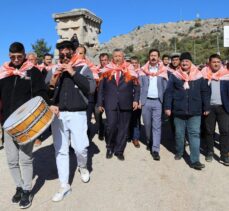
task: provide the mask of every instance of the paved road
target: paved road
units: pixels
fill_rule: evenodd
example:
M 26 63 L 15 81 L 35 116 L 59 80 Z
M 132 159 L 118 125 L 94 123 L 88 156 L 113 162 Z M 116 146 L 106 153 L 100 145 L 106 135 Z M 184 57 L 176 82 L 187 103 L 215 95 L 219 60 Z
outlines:
M 229 206 L 229 167 L 224 166 L 215 160 L 211 163 L 205 163 L 203 155 L 200 160 L 206 164 L 206 168 L 201 171 L 197 171 L 190 168 L 185 160 L 175 161 L 172 146 L 173 144 L 170 133 L 166 129 L 162 134 L 168 137 L 163 142 L 161 149 L 161 162 L 154 161 L 148 151 L 145 150 L 145 146 L 142 143 L 140 149 L 136 149 L 131 143 L 128 143 L 125 153 L 126 160 L 124 162 L 117 160 L 115 156 L 110 160 L 105 159 L 105 144 L 97 139 L 97 134 L 94 138 L 90 148 L 90 154 L 89 165 L 91 172 L 91 180 L 87 185 L 80 181 L 79 173 L 76 169 L 76 161 L 73 153 L 71 153 L 71 171 L 72 193 L 62 201 L 57 203 L 52 202 L 51 198 L 57 189 L 58 185 L 57 173 L 55 164 L 54 151 L 51 137 L 44 142 L 41 147 L 35 149 L 34 154 L 34 187 L 33 191 L 35 194 L 32 206 L 28 210 L 39 211 L 66 211 L 149 211 L 227 211 Z M 10 205 L 10 200 L 15 190 L 6 162 L 5 152 L 1 149 L 0 154 L 0 211 L 13 210 L 19 210 L 18 206 Z M 217 155 L 220 152 L 216 151 Z

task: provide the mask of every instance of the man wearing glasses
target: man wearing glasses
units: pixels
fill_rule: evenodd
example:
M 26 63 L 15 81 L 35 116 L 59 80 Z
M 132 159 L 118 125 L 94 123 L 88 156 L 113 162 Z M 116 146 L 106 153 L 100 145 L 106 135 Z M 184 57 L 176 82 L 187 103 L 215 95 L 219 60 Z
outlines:
M 15 42 L 10 45 L 9 49 L 9 53 L 10 61 L 5 63 L 1 66 L 0 77 L 0 92 L 2 104 L 2 124 L 4 124 L 5 120 L 18 108 L 32 97 L 38 96 L 42 96 L 47 102 L 48 100 L 45 84 L 41 72 L 31 63 L 26 60 L 25 50 L 23 44 Z M 19 204 L 20 208 L 24 209 L 29 207 L 31 204 L 31 192 L 32 187 L 33 167 L 33 160 L 32 156 L 33 142 L 30 142 L 24 145 L 19 145 L 4 131 L 4 145 L 9 168 L 12 176 L 14 180 L 16 187 L 16 192 L 12 199 L 13 204 Z
M 52 97 L 54 105 L 56 105 L 56 116 L 52 125 L 52 130 L 56 155 L 56 161 L 60 183 L 60 187 L 57 193 L 53 196 L 52 200 L 56 202 L 60 201 L 71 192 L 71 188 L 69 184 L 69 133 L 70 135 L 70 143 L 75 152 L 77 158 L 78 168 L 83 182 L 88 182 L 90 178 L 89 172 L 87 168 L 87 147 L 89 146 L 89 142 L 87 134 L 87 119 L 86 112 L 88 105 L 87 97 L 95 91 L 96 84 L 91 71 L 82 59 L 75 54 L 75 47 L 71 41 L 63 41 L 56 46 L 59 51 L 59 60 L 60 64 L 57 70 L 55 71 L 50 83 L 50 89 L 53 89 L 53 95 Z M 58 80 L 54 79 L 58 77 Z

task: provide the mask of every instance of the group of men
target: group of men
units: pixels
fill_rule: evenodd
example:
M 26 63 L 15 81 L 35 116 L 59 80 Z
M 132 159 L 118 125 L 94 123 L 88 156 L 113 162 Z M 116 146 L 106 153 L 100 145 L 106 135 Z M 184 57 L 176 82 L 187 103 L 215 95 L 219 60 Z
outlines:
M 70 41 L 63 41 L 55 46 L 59 52 L 59 59 L 58 64 L 52 65 L 52 55 L 48 54 L 44 56 L 44 63 L 39 65 L 34 60 L 35 54 L 31 53 L 26 56 L 23 44 L 16 42 L 11 44 L 9 48 L 10 62 L 4 64 L 0 70 L 0 92 L 2 108 L 2 124 L 18 108 L 33 97 L 42 96 L 50 107 L 55 116 L 51 126 L 55 151 L 58 176 L 60 183 L 59 189 L 51 199 L 55 202 L 60 201 L 72 191 L 69 182 L 69 143 L 73 149 L 77 158 L 78 170 L 81 176 L 81 180 L 86 183 L 90 180 L 90 174 L 87 168 L 88 147 L 92 136 L 90 128 L 92 113 L 94 114 L 98 128 L 98 135 L 100 140 L 106 139 L 106 158 L 110 159 L 115 155 L 119 161 L 125 160 L 124 153 L 128 137 L 132 140 L 135 147 L 139 148 L 141 115 L 143 120 L 147 147 L 150 151 L 154 160 L 159 161 L 162 127 L 163 113 L 169 117 L 174 124 L 175 128 L 176 151 L 175 160 L 179 160 L 183 157 L 186 138 L 190 146 L 190 166 L 195 169 L 200 170 L 206 166 L 200 162 L 200 134 L 203 127 L 206 145 L 206 161 L 211 162 L 214 156 L 214 137 L 216 122 L 218 122 L 220 137 L 220 145 L 221 161 L 229 167 L 229 72 L 222 64 L 220 56 L 216 54 L 210 56 L 208 65 L 200 71 L 193 63 L 190 53 L 185 52 L 180 55 L 175 53 L 169 58 L 165 55 L 161 61 L 159 49 L 150 49 L 148 56 L 148 61 L 141 67 L 137 57 L 132 57 L 129 62 L 125 61 L 124 52 L 120 49 L 114 49 L 111 60 L 106 52 L 99 55 L 100 65 L 96 66 L 86 57 L 86 48 Z M 16 192 L 12 198 L 12 203 L 19 204 L 20 208 L 28 208 L 32 203 L 31 195 L 33 171 L 33 163 L 32 153 L 34 142 L 30 142 L 24 145 L 20 145 L 4 131 L 4 146 L 10 171 L 16 186 Z M 104 111 L 106 116 L 106 125 L 104 126 L 102 115 Z

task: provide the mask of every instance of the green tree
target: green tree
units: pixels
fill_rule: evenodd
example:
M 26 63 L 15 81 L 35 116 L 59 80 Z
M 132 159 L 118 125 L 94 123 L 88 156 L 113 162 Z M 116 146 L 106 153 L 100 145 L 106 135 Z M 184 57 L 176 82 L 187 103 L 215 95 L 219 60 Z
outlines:
M 45 54 L 50 52 L 51 48 L 51 46 L 48 47 L 47 44 L 44 39 L 38 39 L 33 45 L 32 43 L 32 48 L 35 53 L 37 54 L 38 58 L 38 63 L 41 63 Z

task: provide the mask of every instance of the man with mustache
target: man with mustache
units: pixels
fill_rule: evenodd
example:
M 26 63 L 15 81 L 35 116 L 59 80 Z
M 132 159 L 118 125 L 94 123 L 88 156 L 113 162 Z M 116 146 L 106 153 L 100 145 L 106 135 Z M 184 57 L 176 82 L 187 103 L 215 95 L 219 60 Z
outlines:
M 50 83 L 50 89 L 53 89 L 53 97 L 52 95 L 53 104 L 56 105 L 56 116 L 52 124 L 52 129 L 54 144 L 56 155 L 56 161 L 60 183 L 60 187 L 57 193 L 53 196 L 52 200 L 56 202 L 60 201 L 72 191 L 69 183 L 69 133 L 70 135 L 70 143 L 75 152 L 77 159 L 78 168 L 83 182 L 87 183 L 91 177 L 87 168 L 87 158 L 88 154 L 87 149 L 89 142 L 87 135 L 87 119 L 86 112 L 88 104 L 87 96 L 95 91 L 96 84 L 91 71 L 83 60 L 78 57 L 78 55 L 74 54 L 75 48 L 72 42 L 68 41 L 64 41 L 55 45 L 59 51 L 59 63 L 58 68 L 54 74 Z M 58 80 L 55 79 L 56 76 Z
M 206 166 L 200 162 L 200 132 L 201 116 L 203 113 L 206 117 L 209 113 L 210 105 L 210 93 L 208 88 L 207 81 L 203 77 L 197 67 L 192 64 L 192 58 L 190 52 L 183 52 L 180 57 L 181 64 L 180 68 L 173 73 L 169 79 L 167 88 L 165 93 L 164 102 L 164 106 L 166 115 L 169 116 L 173 113 L 174 119 L 175 131 L 176 147 L 176 151 L 175 160 L 180 160 L 184 153 L 184 149 L 185 131 L 187 130 L 190 147 L 190 153 L 191 167 L 195 169 L 200 170 Z
M 146 136 L 147 140 L 147 147 L 151 152 L 154 160 L 159 161 L 160 157 L 159 152 L 160 152 L 161 132 L 161 122 L 162 108 L 163 98 L 164 92 L 166 88 L 168 76 L 166 67 L 160 62 L 160 54 L 159 50 L 155 49 L 151 49 L 148 54 L 148 61 L 141 69 L 145 75 L 141 76 L 140 79 L 141 90 L 140 97 L 140 101 L 142 108 L 143 124 L 144 122 Z
M 210 104 L 210 114 L 204 118 L 205 128 L 205 136 L 207 148 L 207 153 L 205 158 L 207 162 L 211 162 L 213 160 L 214 150 L 214 137 L 216 122 L 218 123 L 219 130 L 220 136 L 219 140 L 220 144 L 220 148 L 221 160 L 224 164 L 224 165 L 229 166 L 229 98 L 228 94 L 229 86 L 229 72 L 222 64 L 221 58 L 218 54 L 214 54 L 209 57 L 209 62 L 208 66 L 203 69 L 202 72 L 205 79 L 208 80 L 209 88 L 211 93 Z

